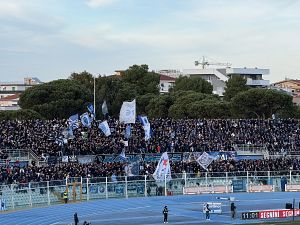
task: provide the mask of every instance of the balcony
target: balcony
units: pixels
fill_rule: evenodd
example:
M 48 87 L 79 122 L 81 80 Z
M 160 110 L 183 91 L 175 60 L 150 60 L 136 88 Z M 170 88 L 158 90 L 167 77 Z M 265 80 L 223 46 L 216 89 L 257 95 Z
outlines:
M 251 86 L 268 86 L 270 85 L 270 81 L 268 80 L 253 80 L 249 78 L 248 77 L 246 85 Z

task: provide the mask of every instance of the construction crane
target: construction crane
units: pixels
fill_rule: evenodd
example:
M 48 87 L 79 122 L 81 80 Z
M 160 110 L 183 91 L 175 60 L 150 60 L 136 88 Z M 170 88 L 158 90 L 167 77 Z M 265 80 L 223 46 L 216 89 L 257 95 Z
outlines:
M 202 69 L 204 69 L 207 67 L 205 66 L 215 65 L 222 66 L 226 66 L 227 68 L 231 66 L 231 64 L 229 63 L 225 63 L 213 62 L 209 62 L 203 55 L 202 60 L 201 62 L 197 61 L 195 61 L 195 66 L 202 65 Z

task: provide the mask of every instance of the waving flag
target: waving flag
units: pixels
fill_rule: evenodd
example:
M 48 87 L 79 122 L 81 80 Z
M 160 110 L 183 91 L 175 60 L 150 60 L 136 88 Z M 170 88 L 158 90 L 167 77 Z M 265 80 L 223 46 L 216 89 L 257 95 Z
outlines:
M 102 113 L 105 117 L 108 113 L 108 109 L 106 101 L 104 101 L 102 105 Z
M 146 141 L 150 139 L 151 137 L 151 128 L 150 123 L 147 117 L 148 116 L 138 116 L 138 118 L 144 129 L 145 135 L 145 139 Z
M 99 130 L 100 128 L 105 135 L 106 136 L 110 136 L 111 134 L 109 126 L 107 122 L 108 121 L 103 121 L 103 122 L 99 124 Z
M 73 130 L 77 129 L 79 126 L 79 119 L 78 121 L 79 115 L 77 114 L 70 116 L 68 120 L 69 126 Z
M 80 116 L 82 125 L 86 127 L 89 127 L 90 129 L 91 125 L 91 119 L 88 114 L 87 112 L 85 113 Z
M 127 158 L 125 154 L 125 148 L 123 148 L 122 152 L 120 154 L 120 158 L 125 161 L 127 160 Z
M 168 181 L 172 179 L 171 176 L 170 162 L 169 159 L 167 152 L 163 153 L 159 161 L 156 169 L 153 175 L 153 178 L 157 181 L 164 181 L 166 175 L 166 180 Z
M 122 122 L 126 124 L 131 123 L 135 123 L 136 115 L 136 101 L 135 99 L 131 102 L 123 102 L 120 112 L 120 119 L 119 117 L 120 122 Z
M 87 107 L 88 111 L 91 113 L 92 117 L 95 117 L 94 106 L 92 103 L 89 103 Z
M 202 152 L 204 153 L 200 156 L 199 157 L 196 161 L 198 162 L 198 164 L 206 170 L 207 170 L 208 167 L 212 162 L 215 158 L 207 153 L 206 152 Z

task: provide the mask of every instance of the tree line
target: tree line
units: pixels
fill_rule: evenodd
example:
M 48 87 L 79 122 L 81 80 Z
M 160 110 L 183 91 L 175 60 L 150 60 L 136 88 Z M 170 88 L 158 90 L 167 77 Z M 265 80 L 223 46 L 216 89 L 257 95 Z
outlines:
M 178 119 L 185 118 L 215 118 L 270 118 L 273 114 L 281 118 L 300 118 L 300 109 L 292 103 L 292 96 L 275 90 L 255 88 L 249 88 L 246 84 L 246 80 L 240 77 L 233 77 L 228 80 L 223 98 L 213 94 L 213 88 L 210 83 L 198 77 L 181 77 L 177 78 L 169 93 L 159 94 L 159 74 L 149 71 L 148 65 L 133 65 L 126 70 L 123 76 L 99 76 L 95 77 L 96 102 L 96 117 L 102 120 L 101 105 L 105 99 L 108 106 L 110 116 L 118 116 L 123 101 L 136 99 L 137 103 L 137 114 L 147 114 L 150 118 L 164 118 L 169 117 Z M 93 103 L 94 83 L 94 78 L 92 74 L 85 71 L 80 73 L 72 73 L 68 79 L 56 80 L 29 88 L 21 95 L 19 103 L 22 110 L 14 112 L 0 112 L 0 119 L 14 119 L 39 118 L 50 119 L 59 118 L 57 119 L 67 118 L 72 114 L 85 112 L 88 103 Z

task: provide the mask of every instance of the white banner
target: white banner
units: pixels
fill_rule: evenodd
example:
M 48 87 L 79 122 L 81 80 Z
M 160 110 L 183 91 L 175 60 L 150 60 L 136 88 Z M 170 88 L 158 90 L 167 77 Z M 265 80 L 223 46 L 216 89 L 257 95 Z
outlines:
M 215 158 L 207 153 L 206 152 L 202 152 L 204 153 L 196 160 L 200 166 L 202 166 L 206 171 L 208 167 L 212 162 Z
M 159 161 L 156 169 L 153 175 L 153 178 L 157 181 L 164 181 L 166 175 L 166 180 L 168 181 L 172 179 L 171 176 L 170 162 L 169 159 L 167 152 L 163 153 Z
M 136 101 L 135 99 L 131 102 L 123 102 L 120 112 L 120 119 L 119 117 L 120 122 L 122 122 L 126 124 L 131 123 L 135 123 L 136 117 Z

